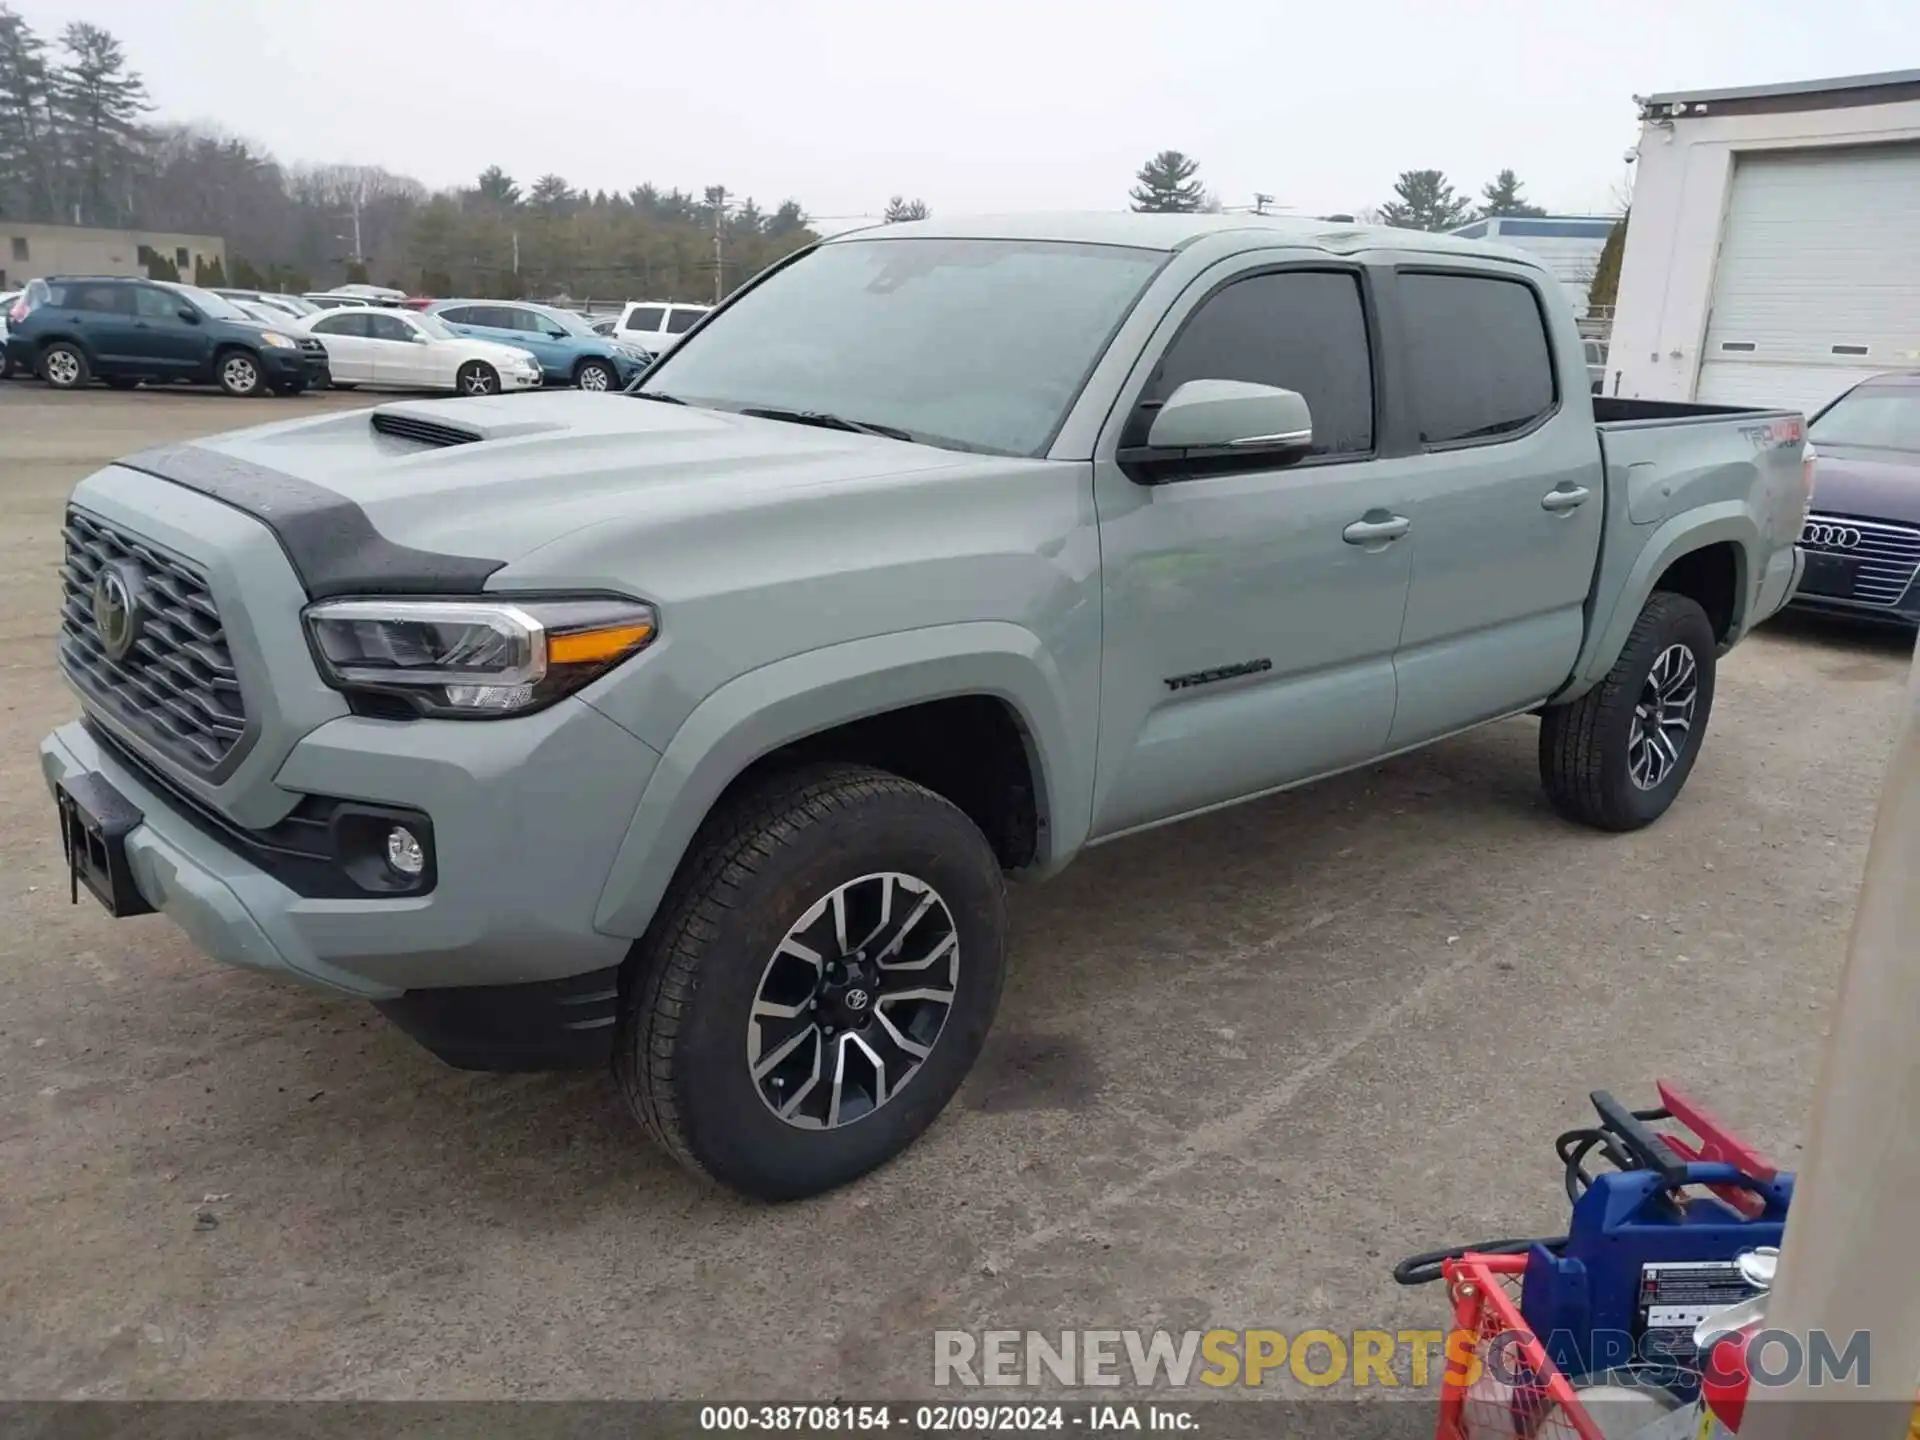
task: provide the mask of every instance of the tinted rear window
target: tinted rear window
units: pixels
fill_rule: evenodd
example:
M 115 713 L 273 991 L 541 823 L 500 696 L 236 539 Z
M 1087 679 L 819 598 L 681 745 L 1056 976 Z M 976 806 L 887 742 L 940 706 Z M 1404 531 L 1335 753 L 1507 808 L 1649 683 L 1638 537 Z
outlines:
M 636 330 L 658 331 L 661 327 L 665 314 L 665 308 L 656 306 L 640 307 L 633 311 L 626 321 L 624 328 Z
M 666 331 L 670 334 L 683 334 L 704 316 L 705 310 L 675 308 L 668 316 Z
M 1478 275 L 1417 273 L 1397 277 L 1420 441 L 1434 445 L 1470 440 L 1494 440 L 1526 429 L 1555 406 L 1553 367 L 1544 318 L 1532 288 L 1522 282 Z

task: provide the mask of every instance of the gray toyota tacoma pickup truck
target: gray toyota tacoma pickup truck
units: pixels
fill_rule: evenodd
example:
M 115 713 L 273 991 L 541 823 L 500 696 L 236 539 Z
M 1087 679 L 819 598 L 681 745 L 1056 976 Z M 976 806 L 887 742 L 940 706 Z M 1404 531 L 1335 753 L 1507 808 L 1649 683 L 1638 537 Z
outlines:
M 80 483 L 67 516 L 60 660 L 83 711 L 41 745 L 75 880 L 120 916 L 163 911 L 213 957 L 366 999 L 451 1064 L 486 1069 L 609 1063 L 638 1120 L 683 1163 L 755 1196 L 800 1197 L 847 1181 L 900 1151 L 939 1114 L 979 1054 L 1003 986 L 1005 876 L 1046 877 L 1088 846 L 1349 769 L 1509 716 L 1539 715 L 1539 770 L 1554 807 L 1579 823 L 1625 831 L 1659 817 L 1687 781 L 1709 719 L 1717 658 L 1792 593 L 1810 481 L 1801 416 L 1591 398 L 1580 338 L 1557 281 L 1518 251 L 1409 232 L 1241 217 L 1110 215 L 899 224 L 821 242 L 743 287 L 626 393 L 388 403 L 135 454 Z

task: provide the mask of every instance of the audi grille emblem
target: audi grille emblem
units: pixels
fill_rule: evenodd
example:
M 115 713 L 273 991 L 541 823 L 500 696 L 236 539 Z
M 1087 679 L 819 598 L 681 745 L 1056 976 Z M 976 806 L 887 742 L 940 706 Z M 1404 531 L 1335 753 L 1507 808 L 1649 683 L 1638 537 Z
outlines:
M 1843 525 L 1810 522 L 1803 528 L 1802 543 L 1835 550 L 1853 550 L 1862 543 L 1863 535 L 1859 529 Z
M 847 991 L 844 997 L 844 1003 L 849 1010 L 856 1011 L 864 1010 L 869 1002 L 869 994 L 863 989 L 855 988 Z

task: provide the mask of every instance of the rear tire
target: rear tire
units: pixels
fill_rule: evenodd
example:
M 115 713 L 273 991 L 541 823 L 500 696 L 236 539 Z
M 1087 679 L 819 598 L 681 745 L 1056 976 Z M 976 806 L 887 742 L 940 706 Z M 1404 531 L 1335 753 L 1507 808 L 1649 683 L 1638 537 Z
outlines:
M 612 366 L 603 360 L 588 359 L 582 362 L 575 371 L 575 384 L 581 391 L 608 392 L 618 388 L 618 377 Z
M 91 382 L 90 367 L 84 353 L 76 346 L 67 342 L 55 342 L 43 350 L 40 361 L 40 374 L 48 385 L 57 390 L 69 391 L 84 388 Z
M 216 357 L 215 364 L 216 379 L 220 388 L 229 395 L 240 398 L 248 398 L 264 394 L 267 388 L 257 357 L 243 350 L 230 350 Z
M 783 1201 L 843 1185 L 895 1156 L 921 1134 L 943 1109 L 976 1060 L 997 1007 L 1004 971 L 1005 906 L 1001 869 L 980 831 L 951 802 L 903 778 L 861 766 L 817 763 L 767 777 L 722 800 L 696 837 L 624 978 L 614 1066 L 620 1089 L 641 1124 L 669 1153 L 694 1172 L 758 1198 Z
M 1717 641 L 1703 608 L 1688 596 L 1656 591 L 1643 608 L 1614 667 L 1600 684 L 1572 703 L 1547 709 L 1542 717 L 1538 754 L 1542 782 L 1555 809 L 1565 817 L 1604 830 L 1622 832 L 1644 827 L 1664 813 L 1684 786 L 1700 750 L 1713 702 Z
M 464 396 L 485 396 L 499 394 L 501 387 L 499 373 L 490 365 L 480 361 L 470 361 L 459 369 L 456 376 L 456 392 Z

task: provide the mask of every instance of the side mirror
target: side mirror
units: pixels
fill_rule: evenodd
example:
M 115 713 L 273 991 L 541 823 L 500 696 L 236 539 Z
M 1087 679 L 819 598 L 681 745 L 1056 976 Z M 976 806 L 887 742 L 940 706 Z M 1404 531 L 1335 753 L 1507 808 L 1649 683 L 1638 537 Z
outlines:
M 411 343 L 424 345 L 430 343 L 430 337 L 425 334 L 418 331 L 413 331 L 410 335 L 410 339 Z
M 548 337 L 555 340 L 561 340 L 567 338 L 567 332 L 560 330 L 549 330 L 547 333 Z
M 1183 383 L 1158 407 L 1143 446 L 1123 448 L 1118 457 L 1123 470 L 1140 484 L 1157 484 L 1201 475 L 1256 468 L 1274 468 L 1295 462 L 1312 452 L 1313 432 L 1309 406 L 1298 392 L 1255 383 L 1202 378 Z
M 199 324 L 201 318 L 200 313 L 194 308 L 190 306 L 180 306 L 177 311 L 178 317 L 183 321 L 190 324 Z

